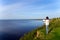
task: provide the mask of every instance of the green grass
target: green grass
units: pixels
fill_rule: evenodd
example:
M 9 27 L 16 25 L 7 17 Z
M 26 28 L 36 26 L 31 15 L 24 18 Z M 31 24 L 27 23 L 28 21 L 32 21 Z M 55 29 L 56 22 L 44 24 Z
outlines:
M 20 40 L 60 40 L 60 18 L 52 18 L 54 19 L 50 20 L 49 31 L 49 32 L 46 36 L 46 32 L 45 25 L 43 25 L 43 26 L 32 31 L 27 33 L 28 34 L 23 34 L 25 35 L 21 37 Z M 39 34 L 39 37 L 36 37 L 37 33 L 38 30 Z

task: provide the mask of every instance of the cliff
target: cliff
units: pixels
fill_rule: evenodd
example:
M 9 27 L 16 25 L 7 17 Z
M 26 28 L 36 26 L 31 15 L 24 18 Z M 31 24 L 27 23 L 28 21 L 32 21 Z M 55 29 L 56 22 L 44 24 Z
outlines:
M 54 18 L 50 20 L 50 24 L 48 28 L 49 29 L 49 33 L 46 35 L 45 31 L 46 33 L 45 25 L 44 25 L 41 27 L 31 31 L 32 32 L 29 32 L 25 34 L 23 34 L 25 35 L 21 37 L 20 40 L 60 40 L 60 18 Z

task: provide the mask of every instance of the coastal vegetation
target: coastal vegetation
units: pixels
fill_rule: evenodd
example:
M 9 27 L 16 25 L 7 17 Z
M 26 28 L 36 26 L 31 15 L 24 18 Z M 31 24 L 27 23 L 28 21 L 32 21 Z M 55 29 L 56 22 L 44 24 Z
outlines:
M 23 35 L 19 40 L 60 40 L 60 18 L 54 18 L 50 20 L 50 23 L 48 28 L 49 30 L 48 34 L 46 36 L 46 32 L 45 25 L 43 25 L 43 26 L 31 31 L 32 32 L 29 32 L 25 34 L 24 33 L 24 37 Z

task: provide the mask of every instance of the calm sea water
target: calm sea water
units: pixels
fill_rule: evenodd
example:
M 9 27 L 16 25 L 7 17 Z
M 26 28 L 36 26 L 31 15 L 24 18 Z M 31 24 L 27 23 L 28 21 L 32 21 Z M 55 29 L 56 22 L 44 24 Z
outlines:
M 26 33 L 35 29 L 43 25 L 43 24 L 42 20 L 0 20 L 0 40 L 18 40 L 22 35 L 23 37 L 24 33 Z

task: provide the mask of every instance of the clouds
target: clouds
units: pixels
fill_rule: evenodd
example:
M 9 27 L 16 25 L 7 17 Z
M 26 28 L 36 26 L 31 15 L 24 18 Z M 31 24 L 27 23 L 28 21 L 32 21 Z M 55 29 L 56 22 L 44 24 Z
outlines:
M 60 9 L 59 5 L 59 1 L 54 0 L 56 1 L 52 0 L 54 1 L 50 0 L 51 1 L 45 0 L 46 1 L 42 0 L 8 0 L 10 1 L 6 0 L 5 1 L 3 0 L 2 4 L 3 3 L 2 7 L 1 5 L 0 8 L 0 19 L 23 19 L 30 18 L 28 19 L 35 18 L 40 18 L 41 16 L 41 19 L 44 15 L 44 17 L 48 15 L 51 16 L 51 12 L 52 13 L 56 14 L 56 13 L 60 13 L 59 10 L 60 12 L 59 7 Z M 40 3 L 39 4 L 39 2 L 40 2 Z M 58 10 L 58 11 L 57 12 L 57 10 Z M 54 14 L 52 14 L 52 15 L 53 15 Z M 56 15 L 55 14 L 55 16 L 56 16 Z M 60 14 L 59 14 L 59 15 L 60 15 Z

